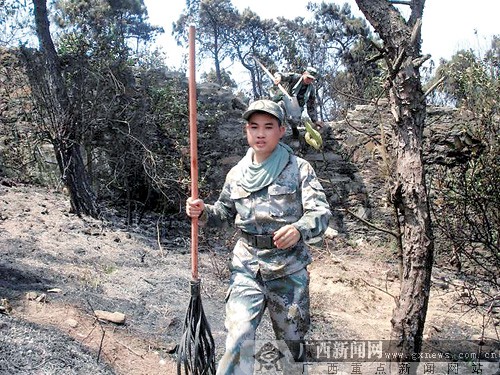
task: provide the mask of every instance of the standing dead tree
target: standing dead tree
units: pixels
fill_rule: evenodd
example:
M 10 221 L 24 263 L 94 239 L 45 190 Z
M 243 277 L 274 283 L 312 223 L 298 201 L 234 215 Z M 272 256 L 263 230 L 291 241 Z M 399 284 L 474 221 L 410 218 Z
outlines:
M 46 3 L 46 0 L 33 0 L 35 17 L 36 31 L 42 54 L 42 65 L 34 64 L 35 59 L 30 58 L 28 53 L 25 53 L 28 63 L 30 83 L 38 104 L 42 109 L 44 120 L 48 123 L 46 127 L 49 138 L 54 148 L 56 158 L 63 181 L 69 192 L 72 212 L 78 215 L 88 215 L 97 218 L 99 211 L 83 160 L 80 148 L 79 140 L 81 136 L 79 127 L 64 81 L 58 56 L 50 34 Z M 38 65 L 41 70 L 35 70 Z
M 397 210 L 399 223 L 402 229 L 403 257 L 403 268 L 400 293 L 391 321 L 392 325 L 391 338 L 393 349 L 405 355 L 397 360 L 405 362 L 414 353 L 420 353 L 429 297 L 434 246 L 422 153 L 422 142 L 426 111 L 425 95 L 422 88 L 419 68 L 429 58 L 421 56 L 421 32 L 422 18 L 425 0 L 414 0 L 404 3 L 411 8 L 411 16 L 406 20 L 392 3 L 386 0 L 356 0 L 357 5 L 383 41 L 383 46 L 378 48 L 381 57 L 385 60 L 388 70 L 386 81 L 386 88 L 393 117 L 394 145 L 396 156 L 396 170 L 390 196 Z

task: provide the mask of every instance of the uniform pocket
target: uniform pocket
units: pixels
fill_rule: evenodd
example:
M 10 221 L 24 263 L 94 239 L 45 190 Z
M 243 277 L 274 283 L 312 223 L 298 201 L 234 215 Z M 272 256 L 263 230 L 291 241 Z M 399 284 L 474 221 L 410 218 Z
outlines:
M 275 197 L 275 196 L 286 195 L 295 194 L 296 190 L 296 187 L 292 187 L 284 185 L 280 185 L 274 184 L 275 185 L 270 185 L 268 191 L 269 195 Z
M 297 196 L 297 188 L 294 186 L 290 186 L 274 184 L 269 186 L 268 190 L 269 198 L 269 211 L 271 216 L 276 217 L 280 217 L 287 216 L 291 214 L 296 211 L 298 207 Z
M 251 215 L 251 205 L 249 197 L 251 193 L 247 191 L 241 187 L 236 185 L 232 188 L 230 197 L 235 203 L 235 207 L 237 212 L 242 219 L 248 219 Z

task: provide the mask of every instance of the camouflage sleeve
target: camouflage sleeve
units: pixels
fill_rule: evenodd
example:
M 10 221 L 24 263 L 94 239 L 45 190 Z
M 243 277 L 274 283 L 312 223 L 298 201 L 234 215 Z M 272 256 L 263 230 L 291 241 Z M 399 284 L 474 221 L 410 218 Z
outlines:
M 231 198 L 231 179 L 233 174 L 231 171 L 227 177 L 218 199 L 213 205 L 205 204 L 205 209 L 200 217 L 200 226 L 218 227 L 222 228 L 234 225 L 234 221 L 236 214 L 236 210 L 234 202 Z
M 295 83 L 301 78 L 301 74 L 291 72 L 281 73 L 282 72 L 278 73 L 281 75 L 281 80 L 282 82 L 291 83 Z
M 304 161 L 299 167 L 302 195 L 303 215 L 298 221 L 293 224 L 301 233 L 303 240 L 307 241 L 312 238 L 320 236 L 325 232 L 328 227 L 330 217 L 332 216 L 328 202 L 322 186 L 318 179 L 314 170 L 308 162 Z

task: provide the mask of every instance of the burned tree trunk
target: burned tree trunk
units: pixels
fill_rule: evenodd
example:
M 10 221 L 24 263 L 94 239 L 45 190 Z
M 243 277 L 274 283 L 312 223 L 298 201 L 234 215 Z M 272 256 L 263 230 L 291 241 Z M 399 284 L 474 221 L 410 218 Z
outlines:
M 394 121 L 392 125 L 395 136 L 394 145 L 397 159 L 393 187 L 390 195 L 396 207 L 402 228 L 403 252 L 403 268 L 399 301 L 393 312 L 391 338 L 393 349 L 405 355 L 399 361 L 408 361 L 412 354 L 420 352 L 422 347 L 422 339 L 429 298 L 434 245 L 431 224 L 422 153 L 423 130 L 426 114 L 425 100 L 421 82 L 419 68 L 426 58 L 421 55 L 420 29 L 425 0 L 414 0 L 410 2 L 411 16 L 406 21 L 396 8 L 387 0 L 356 0 L 359 7 L 384 42 L 384 46 L 379 48 L 388 68 L 386 86 Z
M 46 0 L 33 0 L 37 36 L 38 38 L 43 58 L 43 65 L 41 71 L 33 69 L 39 64 L 31 64 L 28 68 L 32 89 L 39 105 L 43 107 L 42 112 L 46 114 L 46 130 L 53 145 L 62 179 L 70 194 L 72 212 L 78 215 L 89 215 L 97 218 L 99 212 L 95 197 L 90 184 L 81 153 L 79 141 L 81 136 L 67 92 L 60 66 L 59 59 L 50 34 L 46 4 Z M 34 61 L 32 58 L 27 61 Z

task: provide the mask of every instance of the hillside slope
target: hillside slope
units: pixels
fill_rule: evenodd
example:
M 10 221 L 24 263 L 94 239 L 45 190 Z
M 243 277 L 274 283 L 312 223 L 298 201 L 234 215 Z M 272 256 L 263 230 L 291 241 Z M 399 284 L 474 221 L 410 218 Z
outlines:
M 182 330 L 182 322 L 189 299 L 189 222 L 179 213 L 179 220 L 172 220 L 157 233 L 158 218 L 149 217 L 139 225 L 127 228 L 122 223 L 126 221 L 114 212 L 101 221 L 78 218 L 68 213 L 67 197 L 60 193 L 42 188 L 10 184 L 0 187 L 0 297 L 4 307 L 0 319 L 0 374 L 99 374 L 175 374 L 175 359 L 172 353 Z M 313 249 L 314 261 L 311 267 L 312 319 L 310 339 L 349 340 L 379 340 L 389 338 L 391 314 L 398 288 L 397 269 L 389 244 L 374 245 L 362 239 L 350 242 L 340 236 Z M 426 326 L 426 337 L 461 340 L 485 336 L 497 339 L 495 323 L 461 303 L 466 292 L 461 283 L 444 270 L 436 268 Z M 202 232 L 200 236 L 200 272 L 203 290 L 202 298 L 216 343 L 218 358 L 222 354 L 225 333 L 223 323 L 224 299 L 228 275 L 226 265 L 232 241 L 231 233 L 220 233 L 220 237 L 208 236 Z M 118 311 L 126 315 L 125 324 L 98 322 L 94 310 Z M 259 339 L 273 338 L 267 319 L 259 330 Z

